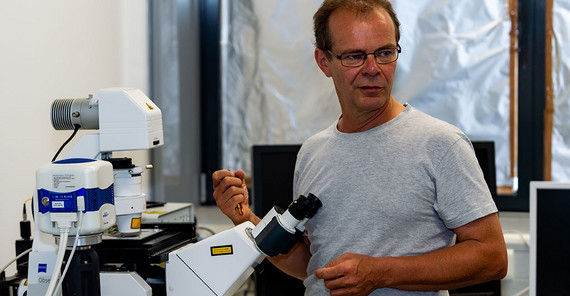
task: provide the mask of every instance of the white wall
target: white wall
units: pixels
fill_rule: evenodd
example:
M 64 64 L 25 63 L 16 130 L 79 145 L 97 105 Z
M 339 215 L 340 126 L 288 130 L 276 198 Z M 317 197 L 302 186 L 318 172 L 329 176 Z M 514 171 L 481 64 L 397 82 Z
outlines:
M 0 267 L 15 256 L 14 243 L 19 237 L 19 226 L 23 202 L 32 195 L 35 187 L 35 168 L 49 162 L 59 147 L 70 135 L 72 131 L 54 131 L 51 125 L 49 113 L 53 99 L 85 97 L 101 88 L 123 86 L 138 88 L 148 94 L 149 89 L 148 38 L 148 2 L 139 0 L 101 0 L 97 1 L 79 0 L 54 0 L 50 1 L 11 0 L 0 2 L 0 156 L 0 198 L 2 205 L 0 220 L 2 238 L 0 242 Z M 148 161 L 148 153 L 144 151 L 132 153 L 135 163 L 142 165 Z M 8 269 L 7 275 L 13 274 L 16 270 L 14 265 Z

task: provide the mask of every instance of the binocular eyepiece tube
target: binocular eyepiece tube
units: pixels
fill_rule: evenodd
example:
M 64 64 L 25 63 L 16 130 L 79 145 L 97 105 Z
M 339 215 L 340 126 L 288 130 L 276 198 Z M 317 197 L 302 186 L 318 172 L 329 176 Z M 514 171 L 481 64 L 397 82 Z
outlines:
M 288 210 L 291 214 L 294 217 L 298 220 L 302 220 L 306 218 L 311 218 L 315 215 L 322 205 L 322 203 L 314 194 L 310 193 L 306 196 L 302 196 L 304 195 L 299 196 L 299 198 L 295 200 L 288 206 Z
M 253 236 L 257 246 L 265 255 L 272 257 L 281 254 L 285 254 L 289 252 L 299 240 L 302 236 L 304 223 L 309 219 L 313 217 L 322 206 L 322 202 L 310 192 L 307 197 L 302 195 L 290 204 L 285 212 L 280 213 L 275 208 L 266 215 L 253 231 Z

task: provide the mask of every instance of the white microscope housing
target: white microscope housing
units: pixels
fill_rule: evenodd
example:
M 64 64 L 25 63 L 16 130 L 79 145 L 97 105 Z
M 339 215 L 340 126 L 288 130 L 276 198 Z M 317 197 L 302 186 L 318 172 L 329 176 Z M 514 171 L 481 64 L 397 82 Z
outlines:
M 112 165 L 106 161 L 86 159 L 68 159 L 47 164 L 36 170 L 37 202 L 39 209 L 39 227 L 42 232 L 56 235 L 60 233 L 51 216 L 56 215 L 68 215 L 77 216 L 79 211 L 77 198 L 81 196 L 85 203 L 84 215 L 80 235 L 101 234 L 115 224 L 113 173 Z M 75 235 L 78 227 L 74 226 L 70 229 L 70 234 Z M 79 221 L 77 217 L 70 220 Z
M 290 205 L 285 212 L 275 206 L 262 220 L 257 226 L 248 221 L 200 241 L 183 247 L 170 253 L 166 267 L 166 286 L 168 296 L 223 296 L 232 296 L 247 279 L 254 270 L 265 258 L 288 253 L 302 236 L 305 223 L 316 214 L 322 205 L 321 201 L 312 193 L 306 197 L 302 195 Z
M 27 295 L 36 296 L 54 293 L 52 283 L 56 278 L 63 260 L 68 234 L 78 238 L 72 242 L 82 241 L 83 247 L 99 243 L 102 239 L 102 233 L 115 224 L 113 173 L 112 165 L 106 161 L 90 159 L 77 159 L 73 158 L 50 163 L 39 168 L 36 172 L 36 191 L 34 195 L 35 231 L 34 240 L 28 263 L 28 288 Z M 60 240 L 60 246 L 56 253 L 54 237 Z
M 162 112 L 141 90 L 129 88 L 107 88 L 99 90 L 96 96 L 80 99 L 61 99 L 53 101 L 51 109 L 51 119 L 53 127 L 57 130 L 97 130 L 91 133 L 85 133 L 63 157 L 64 161 L 57 162 L 38 168 L 34 208 L 35 221 L 34 240 L 28 266 L 28 295 L 33 296 L 45 295 L 59 254 L 53 235 L 58 233 L 53 218 L 73 220 L 77 212 L 64 212 L 64 210 L 77 211 L 77 203 L 86 203 L 80 235 L 91 233 L 96 237 L 118 221 L 124 221 L 118 225 L 119 231 L 133 235 L 140 233 L 140 215 L 146 208 L 146 198 L 142 192 L 141 173 L 149 166 L 137 167 L 133 166 L 126 169 L 113 169 L 112 163 L 102 160 L 111 160 L 113 151 L 147 150 L 163 145 Z M 67 159 L 87 159 L 84 163 L 66 164 Z M 94 192 L 99 195 L 91 206 L 92 198 L 88 196 Z M 74 226 L 68 234 L 73 235 L 77 232 Z
M 115 183 L 115 205 L 119 232 L 125 234 L 139 234 L 140 230 L 142 212 L 146 211 L 146 196 L 142 191 L 142 179 L 141 174 L 146 170 L 147 166 L 122 165 L 124 159 L 112 159 L 112 152 L 119 151 L 144 150 L 155 148 L 163 145 L 162 112 L 144 93 L 137 89 L 115 87 L 99 90 L 98 95 L 83 99 L 62 99 L 54 101 L 52 105 L 52 124 L 56 130 L 73 130 L 78 126 L 82 129 L 93 129 L 99 132 L 85 134 L 81 137 L 65 156 L 65 158 L 82 158 L 105 159 L 119 165 L 114 169 Z

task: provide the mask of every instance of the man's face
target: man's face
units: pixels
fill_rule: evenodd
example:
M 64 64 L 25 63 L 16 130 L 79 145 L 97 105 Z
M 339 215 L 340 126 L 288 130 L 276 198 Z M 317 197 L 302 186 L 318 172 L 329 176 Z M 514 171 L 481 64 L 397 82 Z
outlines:
M 332 77 L 344 116 L 362 116 L 383 109 L 390 98 L 394 74 L 397 63 L 381 64 L 376 63 L 373 55 L 368 55 L 365 63 L 361 66 L 352 68 L 341 65 L 341 61 L 334 56 L 329 61 L 322 50 L 317 49 L 315 55 L 318 65 L 327 77 Z M 397 48 L 394 25 L 388 13 L 382 9 L 377 9 L 365 17 L 359 16 L 353 12 L 345 10 L 334 11 L 329 20 L 329 27 L 332 38 L 332 52 L 337 55 L 348 53 L 361 52 L 370 53 L 382 48 Z

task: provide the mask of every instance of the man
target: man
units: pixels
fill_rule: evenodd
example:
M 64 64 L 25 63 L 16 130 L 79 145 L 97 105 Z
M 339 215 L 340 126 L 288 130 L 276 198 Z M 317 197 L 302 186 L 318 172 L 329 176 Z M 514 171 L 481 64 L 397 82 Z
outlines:
M 507 265 L 507 255 L 497 212 L 468 139 L 463 133 L 453 126 L 433 118 L 408 105 L 399 104 L 390 94 L 399 51 L 399 23 L 389 2 L 385 0 L 326 0 L 314 17 L 316 42 L 315 59 L 322 72 L 333 80 L 341 108 L 341 117 L 328 128 L 304 142 L 297 159 L 294 186 L 295 195 L 313 193 L 321 199 L 323 207 L 307 225 L 306 237 L 289 254 L 270 259 L 281 270 L 304 281 L 307 295 L 448 295 L 447 290 L 505 277 Z M 260 219 L 249 210 L 243 170 L 232 172 L 224 170 L 213 173 L 214 197 L 221 210 L 236 224 L 249 220 L 256 224 Z M 243 212 L 234 209 L 243 206 Z

